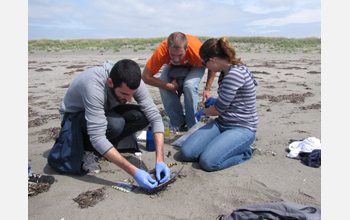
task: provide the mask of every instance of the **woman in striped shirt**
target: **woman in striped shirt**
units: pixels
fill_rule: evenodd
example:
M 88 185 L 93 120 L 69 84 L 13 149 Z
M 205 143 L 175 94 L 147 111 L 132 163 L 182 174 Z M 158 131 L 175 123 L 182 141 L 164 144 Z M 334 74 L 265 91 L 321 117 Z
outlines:
M 204 109 L 199 110 L 195 115 L 198 122 L 201 116 L 218 116 L 215 120 L 210 122 L 196 131 L 186 139 L 181 148 L 180 152 L 181 158 L 185 161 L 199 162 L 202 168 L 207 171 L 215 171 L 224 169 L 241 163 L 251 158 L 253 150 L 250 146 L 255 140 L 255 134 L 257 130 L 258 119 L 255 107 L 256 97 L 256 92 L 255 87 L 257 84 L 252 74 L 240 59 L 236 58 L 235 48 L 230 44 L 225 37 L 218 39 L 209 39 L 200 47 L 200 55 L 203 65 L 214 72 L 221 72 L 218 81 L 218 95 L 217 99 L 211 97 L 206 100 Z

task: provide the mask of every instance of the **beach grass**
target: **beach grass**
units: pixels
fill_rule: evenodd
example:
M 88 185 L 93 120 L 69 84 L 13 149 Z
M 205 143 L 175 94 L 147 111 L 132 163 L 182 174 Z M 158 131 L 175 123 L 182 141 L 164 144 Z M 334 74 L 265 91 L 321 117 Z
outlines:
M 134 48 L 134 50 L 155 50 L 159 43 L 165 40 L 168 37 L 159 37 L 157 38 L 119 38 L 97 39 L 78 39 L 58 40 L 48 39 L 28 40 L 28 51 L 43 50 L 49 52 L 54 51 L 75 50 L 73 51 L 82 50 L 106 50 L 111 49 L 115 52 L 119 52 L 123 48 Z M 242 51 L 259 53 L 264 48 L 268 48 L 269 51 L 286 52 L 292 53 L 297 51 L 301 51 L 305 53 L 314 52 L 321 53 L 321 38 L 312 37 L 308 38 L 296 38 L 274 37 L 242 37 L 226 36 L 227 40 L 237 49 Z M 203 42 L 213 37 L 197 36 L 198 39 Z

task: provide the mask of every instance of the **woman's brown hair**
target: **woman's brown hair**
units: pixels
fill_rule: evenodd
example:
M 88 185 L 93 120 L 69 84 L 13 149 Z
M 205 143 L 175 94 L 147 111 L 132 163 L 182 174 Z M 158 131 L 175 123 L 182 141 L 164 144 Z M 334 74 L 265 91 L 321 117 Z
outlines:
M 208 40 L 204 42 L 200 49 L 199 56 L 204 60 L 215 57 L 228 60 L 231 64 L 238 65 L 245 65 L 241 60 L 240 58 L 236 58 L 236 53 L 234 47 L 229 43 L 225 37 L 222 37 L 218 40 L 213 38 Z

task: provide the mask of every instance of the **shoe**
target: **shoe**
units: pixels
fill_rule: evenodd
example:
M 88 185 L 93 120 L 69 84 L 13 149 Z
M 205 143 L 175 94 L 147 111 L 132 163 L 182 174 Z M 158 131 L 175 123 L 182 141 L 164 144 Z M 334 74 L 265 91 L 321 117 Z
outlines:
M 82 163 L 83 161 L 82 169 L 87 172 L 91 172 L 98 173 L 100 172 L 100 167 L 97 163 L 97 156 L 92 152 L 84 151 L 83 159 Z
M 175 133 L 180 131 L 180 127 L 175 127 L 171 126 L 169 129 L 170 134 L 171 133 Z
M 185 122 L 183 125 L 179 127 L 175 127 L 171 126 L 169 129 L 169 132 L 172 133 L 183 132 L 188 131 L 188 127 L 187 129 L 186 124 Z
M 55 179 L 53 176 L 45 175 L 43 175 L 32 173 L 31 176 L 28 177 L 28 181 L 32 183 L 47 183 L 51 184 L 54 183 Z

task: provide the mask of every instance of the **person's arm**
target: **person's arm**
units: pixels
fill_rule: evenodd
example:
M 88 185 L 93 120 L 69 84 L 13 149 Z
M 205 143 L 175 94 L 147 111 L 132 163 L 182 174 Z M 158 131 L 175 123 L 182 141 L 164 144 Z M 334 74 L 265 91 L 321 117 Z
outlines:
M 175 79 L 172 83 L 169 83 L 162 81 L 157 78 L 154 77 L 155 74 L 149 70 L 147 66 L 145 66 L 145 67 L 142 74 L 142 80 L 147 84 L 156 87 L 173 91 L 177 91 L 175 90 L 179 89 Z
M 162 118 L 147 89 L 145 84 L 142 80 L 137 92 L 133 96 L 136 102 L 138 103 L 141 110 L 146 116 L 152 127 L 152 132 L 154 140 L 156 152 L 156 167 L 155 165 L 156 173 L 156 178 L 162 183 L 170 178 L 170 170 L 164 162 L 164 128 Z M 164 173 L 166 176 L 162 179 L 160 179 L 160 173 Z
M 212 116 L 216 116 L 221 115 L 221 113 L 217 111 L 217 110 L 214 106 L 213 104 L 211 107 L 210 105 L 210 107 L 203 110 L 203 113 L 206 115 Z
M 113 146 L 109 151 L 107 151 L 104 155 L 107 159 L 115 164 L 124 170 L 134 178 L 139 185 L 141 187 L 149 190 L 157 186 L 158 182 L 151 177 L 148 172 L 145 171 L 137 168 L 129 162 L 122 156 L 120 154 Z
M 212 83 L 213 82 L 216 75 L 216 73 L 211 70 L 208 69 L 208 73 L 207 80 L 205 88 L 203 92 L 203 98 L 202 100 L 203 102 L 210 97 L 210 90 Z
M 156 173 L 156 179 L 161 183 L 163 183 L 169 180 L 170 178 L 170 170 L 164 162 L 164 134 L 162 133 L 154 133 L 153 135 L 155 144 L 156 154 L 156 167 L 155 165 Z M 162 172 L 164 175 L 164 177 L 162 179 L 161 174 Z
M 113 147 L 103 155 L 105 157 L 110 161 L 116 165 L 121 168 L 134 178 L 137 168 L 124 158 L 115 148 L 116 147 Z
M 153 135 L 154 139 L 156 154 L 156 163 L 160 162 L 164 162 L 164 134 L 162 133 L 154 133 Z

